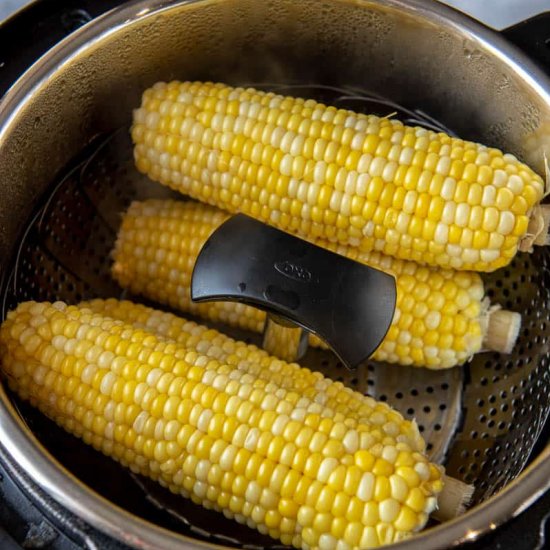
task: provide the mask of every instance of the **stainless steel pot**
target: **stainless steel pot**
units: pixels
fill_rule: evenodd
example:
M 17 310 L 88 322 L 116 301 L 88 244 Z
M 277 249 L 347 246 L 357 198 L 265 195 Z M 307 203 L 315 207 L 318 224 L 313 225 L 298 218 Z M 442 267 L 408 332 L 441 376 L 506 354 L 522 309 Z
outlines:
M 449 9 L 428 0 L 269 0 L 262 3 L 252 0 L 134 1 L 90 23 L 51 50 L 22 76 L 0 103 L 0 247 L 3 305 L 9 305 L 9 296 L 40 295 L 40 289 L 21 289 L 21 273 L 32 268 L 20 261 L 25 252 L 20 245 L 29 237 L 29 220 L 44 196 L 54 196 L 50 186 L 62 170 L 94 137 L 127 126 L 142 90 L 154 82 L 173 78 L 218 80 L 235 83 L 323 85 L 339 89 L 368 91 L 429 114 L 462 136 L 504 148 L 520 156 L 544 174 L 545 151 L 550 154 L 550 83 L 526 58 L 496 34 Z M 550 446 L 545 449 L 520 475 L 550 409 L 550 381 L 548 349 L 550 322 L 546 308 L 550 287 L 547 275 L 548 253 L 541 251 L 487 281 L 488 289 L 524 311 L 525 326 L 517 353 L 510 358 L 480 356 L 465 369 L 433 374 L 368 366 L 353 377 L 341 373 L 327 358 L 325 366 L 351 384 L 369 390 L 406 411 L 413 403 L 417 416 L 424 414 L 427 435 L 438 458 L 446 457 L 451 472 L 477 484 L 477 505 L 462 517 L 430 529 L 397 547 L 439 548 L 474 539 L 523 510 L 550 486 Z M 213 546 L 223 538 L 177 534 L 133 515 L 100 496 L 61 465 L 34 435 L 9 395 L 0 387 L 0 442 L 21 467 L 55 499 L 99 530 L 136 547 L 156 549 Z M 49 294 L 70 300 L 72 292 L 57 281 Z M 421 388 L 399 398 L 396 387 Z M 58 220 L 57 236 L 69 238 L 68 231 Z M 123 153 L 124 146 L 113 140 L 110 153 Z M 123 184 L 126 171 L 113 167 Z M 438 413 L 424 405 L 426 401 L 439 406 Z M 106 256 L 94 255 L 97 267 Z

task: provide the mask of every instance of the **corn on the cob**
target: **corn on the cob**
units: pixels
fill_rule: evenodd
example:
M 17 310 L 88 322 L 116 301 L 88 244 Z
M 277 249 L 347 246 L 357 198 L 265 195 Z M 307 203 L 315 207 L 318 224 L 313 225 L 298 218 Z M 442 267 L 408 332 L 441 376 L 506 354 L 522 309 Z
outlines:
M 306 100 L 212 83 L 159 83 L 144 93 L 141 107 L 135 111 L 132 130 L 137 168 L 153 179 L 200 200 L 232 212 L 239 211 L 298 235 L 354 246 L 363 251 L 375 250 L 402 259 L 462 270 L 491 271 L 509 263 L 519 248 L 528 249 L 538 233 L 547 230 L 547 223 L 540 227 L 541 211 L 539 204 L 545 188 L 539 175 L 508 153 L 417 127 L 407 127 L 397 120 L 359 114 Z
M 362 253 L 353 248 L 326 243 L 316 242 L 351 258 L 383 270 L 395 276 L 397 285 L 397 305 L 390 330 L 373 357 L 378 360 L 434 368 L 446 368 L 462 363 L 483 347 L 509 352 L 519 328 L 519 314 L 505 313 L 512 327 L 512 333 L 503 343 L 486 338 L 493 315 L 489 315 L 481 278 L 473 272 L 456 272 L 421 266 L 375 253 Z M 229 315 L 233 305 L 217 302 L 194 305 L 190 299 L 190 283 L 193 265 L 202 246 L 209 236 L 226 218 L 227 214 L 208 206 L 191 202 L 150 200 L 142 202 L 134 202 L 124 216 L 114 251 L 113 275 L 123 287 L 154 300 L 185 311 L 195 312 L 208 320 L 220 320 L 222 311 L 229 324 L 261 332 L 265 318 L 264 312 L 236 303 L 234 313 Z
M 396 436 L 407 421 L 386 406 L 377 404 L 368 421 L 350 429 L 346 421 L 335 421 L 333 410 L 291 391 L 189 348 L 84 308 L 56 304 L 25 302 L 10 313 L 0 329 L 0 360 L 12 388 L 73 434 L 132 469 L 205 506 L 299 548 L 341 549 L 373 547 L 402 539 L 424 526 L 442 488 L 442 468 L 428 462 L 426 457 L 388 434 L 378 443 L 368 436 L 390 417 L 396 421 Z

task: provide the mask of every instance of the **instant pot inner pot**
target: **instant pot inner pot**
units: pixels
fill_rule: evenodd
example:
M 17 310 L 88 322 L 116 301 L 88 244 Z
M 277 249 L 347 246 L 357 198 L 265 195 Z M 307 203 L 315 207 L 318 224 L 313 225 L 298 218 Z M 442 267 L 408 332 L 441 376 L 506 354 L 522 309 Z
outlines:
M 108 34 L 58 67 L 16 113 L 2 136 L 0 207 L 0 256 L 10 259 L 3 264 L 2 317 L 21 300 L 64 300 L 71 303 L 98 296 L 129 297 L 110 279 L 110 255 L 123 210 L 136 198 L 172 195 L 134 170 L 128 127 L 132 108 L 138 105 L 141 91 L 157 80 L 216 80 L 271 89 L 284 94 L 312 97 L 340 107 L 398 117 L 408 122 L 453 131 L 458 135 L 505 148 L 526 157 L 527 136 L 537 128 L 544 109 L 517 76 L 489 56 L 479 42 L 465 42 L 463 37 L 423 18 L 422 10 L 405 15 L 396 7 L 382 7 L 370 2 L 264 2 L 233 0 L 195 3 L 166 9 Z M 492 302 L 522 313 L 522 329 L 513 354 L 505 356 L 494 353 L 479 354 L 466 366 L 439 372 L 369 362 L 351 373 L 330 353 L 311 349 L 302 363 L 388 403 L 418 421 L 433 459 L 445 463 L 449 475 L 475 485 L 474 504 L 489 498 L 523 470 L 550 408 L 548 356 L 549 253 L 542 246 L 533 254 L 519 254 L 508 267 L 483 277 Z M 132 473 L 68 435 L 32 408 L 14 398 L 19 413 L 44 446 L 69 470 L 97 492 L 135 514 L 170 529 L 204 539 L 236 546 L 275 547 L 274 541 L 205 510 Z M 234 337 L 258 343 L 251 334 L 216 326 Z M 24 78 L 43 77 L 35 70 Z

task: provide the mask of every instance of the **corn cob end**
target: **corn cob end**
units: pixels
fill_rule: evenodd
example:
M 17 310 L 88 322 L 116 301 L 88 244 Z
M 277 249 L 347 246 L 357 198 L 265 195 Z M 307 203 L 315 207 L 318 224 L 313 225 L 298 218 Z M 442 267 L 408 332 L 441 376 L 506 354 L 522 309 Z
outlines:
M 512 351 L 518 337 L 521 326 L 521 315 L 516 312 L 494 308 L 488 311 L 486 318 L 486 326 L 485 335 L 482 346 L 483 349 L 508 354 Z
M 526 233 L 519 243 L 518 247 L 519 251 L 531 253 L 534 245 L 543 246 L 550 244 L 550 237 L 549 233 L 550 221 L 550 205 L 545 204 L 543 205 L 536 205 L 533 209 L 529 222 Z
M 438 507 L 433 513 L 432 517 L 437 520 L 443 522 L 462 515 L 465 511 L 471 500 L 475 489 L 473 485 L 467 484 L 459 480 L 444 475 L 442 480 L 444 484 L 444 489 L 438 498 Z

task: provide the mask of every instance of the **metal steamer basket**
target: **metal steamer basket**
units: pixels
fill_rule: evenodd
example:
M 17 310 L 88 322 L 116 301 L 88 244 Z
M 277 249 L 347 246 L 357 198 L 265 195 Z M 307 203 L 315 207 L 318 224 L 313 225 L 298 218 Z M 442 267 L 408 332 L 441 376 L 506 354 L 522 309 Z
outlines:
M 98 296 L 123 296 L 110 275 L 110 255 L 122 213 L 131 200 L 170 194 L 135 171 L 128 129 L 131 113 L 144 89 L 156 81 L 176 78 L 224 81 L 233 84 L 249 84 L 287 94 L 313 97 L 334 105 L 385 115 L 395 111 L 406 122 L 439 128 L 514 152 L 543 174 L 550 119 L 550 83 L 531 62 L 496 34 L 449 9 L 429 1 L 369 0 L 272 0 L 261 3 L 252 0 L 132 1 L 85 26 L 47 53 L 20 78 L 0 103 L 0 234 L 1 316 L 25 299 L 77 301 Z M 522 328 L 513 354 L 481 353 L 463 367 L 440 372 L 370 363 L 350 372 L 331 353 L 311 349 L 301 363 L 389 404 L 418 421 L 432 459 L 445 464 L 448 474 L 476 486 L 472 506 L 464 516 L 430 528 L 397 547 L 439 548 L 474 539 L 520 512 L 550 486 L 550 449 L 536 446 L 550 409 L 549 334 L 550 252 L 542 247 L 532 254 L 519 254 L 508 267 L 483 277 L 490 300 L 522 314 Z M 122 543 L 142 548 L 187 548 L 216 545 L 253 548 L 276 547 L 280 544 L 171 494 L 151 482 L 135 476 L 67 434 L 0 387 L 0 450 L 51 497 L 84 521 Z M 254 341 L 254 335 L 217 327 L 243 340 Z

